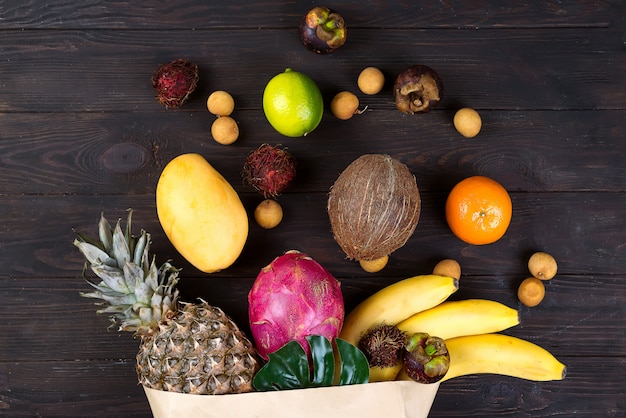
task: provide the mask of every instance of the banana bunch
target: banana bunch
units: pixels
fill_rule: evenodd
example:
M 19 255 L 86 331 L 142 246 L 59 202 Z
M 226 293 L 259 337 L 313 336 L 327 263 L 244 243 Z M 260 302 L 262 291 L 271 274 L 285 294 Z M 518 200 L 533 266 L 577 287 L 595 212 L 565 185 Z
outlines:
M 385 287 L 364 300 L 345 317 L 343 326 L 339 337 L 356 346 L 360 339 L 368 330 L 377 325 L 382 324 L 395 325 L 414 314 L 434 307 L 446 300 L 449 296 L 458 290 L 459 283 L 457 279 L 451 277 L 436 275 L 422 275 L 405 279 Z
M 457 279 L 446 276 L 432 274 L 416 276 L 399 281 L 380 290 L 363 301 L 347 315 L 339 337 L 357 346 L 360 339 L 368 331 L 380 324 L 396 325 L 414 314 L 430 309 L 442 303 L 452 294 L 458 290 L 459 283 Z M 394 380 L 402 368 L 400 362 L 393 366 L 388 367 L 370 366 L 370 382 Z
M 392 325 L 409 335 L 421 332 L 436 336 L 445 340 L 450 357 L 450 367 L 442 381 L 465 375 L 483 373 L 494 373 L 538 381 L 564 379 L 566 368 L 550 352 L 528 341 L 497 333 L 519 324 L 519 315 L 517 310 L 495 301 L 480 299 L 446 301 L 458 288 L 458 280 L 451 277 L 434 274 L 412 277 L 390 285 L 367 298 L 346 316 L 340 338 L 358 346 L 360 339 L 370 330 L 382 324 Z M 370 366 L 370 382 L 408 378 L 400 362 L 390 367 Z

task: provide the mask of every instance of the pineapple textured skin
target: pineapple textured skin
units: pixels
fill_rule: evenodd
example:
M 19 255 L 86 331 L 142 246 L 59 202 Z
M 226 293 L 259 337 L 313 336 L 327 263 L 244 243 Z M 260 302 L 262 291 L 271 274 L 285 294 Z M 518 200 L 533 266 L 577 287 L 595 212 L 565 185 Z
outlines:
M 260 367 L 258 358 L 252 344 L 239 329 L 235 323 L 219 308 L 203 302 L 199 304 L 185 304 L 176 312 L 171 312 L 166 319 L 160 322 L 158 331 L 151 335 L 142 337 L 142 342 L 137 358 L 137 371 L 141 384 L 152 389 L 194 394 L 220 394 L 249 392 L 253 390 L 252 383 L 253 376 Z

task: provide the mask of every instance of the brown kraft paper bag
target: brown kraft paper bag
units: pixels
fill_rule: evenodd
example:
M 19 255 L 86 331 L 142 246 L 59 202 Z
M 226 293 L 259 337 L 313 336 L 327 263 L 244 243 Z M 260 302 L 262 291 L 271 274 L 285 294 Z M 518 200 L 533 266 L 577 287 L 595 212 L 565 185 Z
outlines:
M 336 418 L 354 417 L 363 418 L 427 418 L 440 383 L 424 384 L 408 381 L 391 381 L 354 385 L 251 393 L 224 395 L 191 395 L 144 388 L 155 418 L 177 418 L 181 417 L 198 418 L 311 418 L 315 417 Z

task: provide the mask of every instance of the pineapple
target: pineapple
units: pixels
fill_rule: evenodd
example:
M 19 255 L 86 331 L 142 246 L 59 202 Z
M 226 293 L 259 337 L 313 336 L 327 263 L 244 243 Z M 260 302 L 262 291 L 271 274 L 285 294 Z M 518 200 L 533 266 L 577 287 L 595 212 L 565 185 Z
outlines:
M 86 265 L 101 281 L 97 283 L 87 280 L 94 290 L 80 295 L 99 300 L 98 305 L 105 305 L 98 313 L 109 314 L 113 326 L 119 325 L 119 331 L 130 331 L 141 340 L 136 366 L 139 382 L 146 387 L 159 390 L 198 394 L 219 394 L 248 392 L 252 390 L 252 378 L 260 366 L 258 357 L 253 345 L 222 310 L 203 301 L 197 304 L 179 302 L 176 287 L 179 271 L 168 262 L 158 267 L 149 253 L 150 234 L 142 230 L 138 238 L 131 234 L 132 209 L 129 211 L 126 227 L 123 233 L 119 220 L 114 230 L 102 214 L 99 223 L 99 240 L 79 234 L 74 243 L 86 259 Z

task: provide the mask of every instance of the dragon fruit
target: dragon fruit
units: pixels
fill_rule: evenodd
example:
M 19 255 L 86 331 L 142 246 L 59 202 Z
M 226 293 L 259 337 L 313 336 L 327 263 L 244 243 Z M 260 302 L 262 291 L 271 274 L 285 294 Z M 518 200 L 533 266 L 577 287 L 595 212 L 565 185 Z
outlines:
M 307 255 L 296 250 L 290 250 L 275 259 L 260 271 L 248 295 L 250 328 L 259 354 L 264 358 L 289 342 L 294 340 L 300 343 L 309 356 L 310 350 L 305 337 L 312 335 L 322 335 L 332 341 L 338 336 L 343 324 L 344 316 L 344 303 L 339 281 L 317 262 Z

